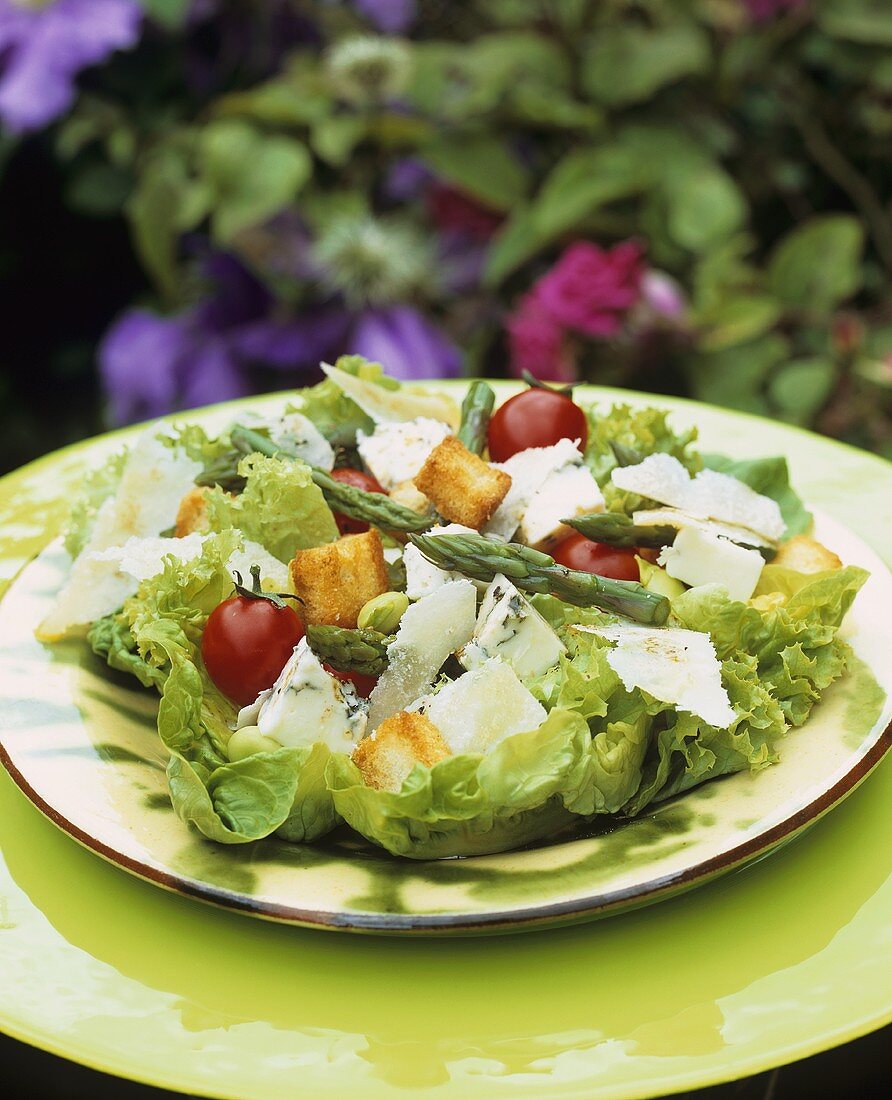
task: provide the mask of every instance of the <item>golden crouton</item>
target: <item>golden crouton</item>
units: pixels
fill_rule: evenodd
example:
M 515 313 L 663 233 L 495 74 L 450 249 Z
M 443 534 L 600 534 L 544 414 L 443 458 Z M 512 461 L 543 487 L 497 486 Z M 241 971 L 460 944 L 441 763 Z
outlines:
M 385 720 L 372 735 L 359 743 L 353 753 L 352 759 L 360 771 L 365 784 L 376 789 L 398 791 L 416 763 L 429 767 L 452 754 L 438 728 L 421 713 L 400 712 Z
M 803 573 L 814 573 L 842 568 L 843 564 L 840 557 L 820 543 L 809 536 L 799 535 L 782 544 L 772 563 Z
M 423 514 L 428 512 L 431 507 L 431 502 L 423 493 L 419 491 L 410 479 L 399 484 L 388 494 L 392 500 L 403 506 Z
M 511 476 L 492 467 L 481 458 L 470 451 L 454 436 L 446 436 L 430 454 L 421 470 L 414 480 L 415 486 L 432 501 L 437 511 L 449 521 L 478 529 L 489 520 L 510 489 Z
M 365 533 L 345 536 L 330 544 L 299 551 L 289 566 L 295 594 L 304 602 L 300 606 L 300 614 L 306 623 L 356 627 L 358 613 L 369 600 L 390 588 L 381 539 L 374 527 Z
M 175 537 L 184 537 L 192 533 L 206 533 L 209 529 L 209 523 L 207 508 L 206 488 L 196 487 L 187 492 L 180 502 L 175 524 Z

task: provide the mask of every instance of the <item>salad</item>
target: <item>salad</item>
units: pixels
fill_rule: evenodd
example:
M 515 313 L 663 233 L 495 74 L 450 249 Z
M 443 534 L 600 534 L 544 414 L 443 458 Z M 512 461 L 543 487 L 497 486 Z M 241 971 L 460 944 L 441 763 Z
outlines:
M 167 784 L 175 813 L 214 842 L 237 845 L 273 835 L 290 842 L 313 842 L 343 823 L 394 855 L 423 859 L 504 851 L 557 834 L 598 815 L 631 816 L 716 777 L 777 762 L 785 732 L 803 724 L 829 684 L 844 673 L 848 651 L 839 626 L 867 575 L 810 537 L 811 517 L 790 485 L 783 457 L 740 461 L 698 451 L 695 431 L 676 431 L 660 408 L 599 407 L 535 383 L 497 407 L 487 382 L 471 381 L 461 407 L 447 395 L 402 387 L 375 364 L 350 355 L 271 417 L 246 411 L 214 437 L 195 424 L 155 425 L 88 476 L 64 537 L 72 568 L 37 636 L 48 643 L 80 635 L 109 666 L 159 693 L 158 733 L 168 752 Z

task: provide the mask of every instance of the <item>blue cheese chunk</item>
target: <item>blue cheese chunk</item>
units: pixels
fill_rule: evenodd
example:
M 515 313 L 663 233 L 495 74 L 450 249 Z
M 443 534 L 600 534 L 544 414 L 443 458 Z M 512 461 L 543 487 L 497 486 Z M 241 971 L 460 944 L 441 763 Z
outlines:
M 293 454 L 306 464 L 329 471 L 333 468 L 335 459 L 334 450 L 328 441 L 309 418 L 298 412 L 291 412 L 270 423 L 269 429 L 272 442 Z
M 390 492 L 398 486 L 416 476 L 433 450 L 450 433 L 450 428 L 441 421 L 422 417 L 407 422 L 379 424 L 370 436 L 361 431 L 357 433 L 357 447 L 364 464 L 386 492 Z
M 777 502 L 757 492 L 736 478 L 710 470 L 702 470 L 693 478 L 679 461 L 671 455 L 656 452 L 637 465 L 617 468 L 612 472 L 612 482 L 619 488 L 682 510 L 698 518 L 714 520 L 749 529 L 769 540 L 776 541 L 783 536 L 786 526 Z
M 726 587 L 731 599 L 744 602 L 753 595 L 764 565 L 764 560 L 758 551 L 740 546 L 722 537 L 693 528 L 685 528 L 679 532 L 672 546 L 664 547 L 657 559 L 669 575 L 692 586 L 716 583 Z
M 570 464 L 549 475 L 533 496 L 524 511 L 517 534 L 518 540 L 536 549 L 548 552 L 559 542 L 574 532 L 560 521 L 583 514 L 602 511 L 605 505 L 604 497 L 590 470 L 583 464 Z
M 321 741 L 333 751 L 350 753 L 365 732 L 367 720 L 363 705 L 349 685 L 341 682 L 327 672 L 309 646 L 306 639 L 301 639 L 269 694 L 263 701 L 256 714 L 256 724 L 262 734 L 272 738 L 287 747 L 308 746 Z M 252 717 L 247 708 L 238 717 Z
M 726 729 L 736 720 L 736 714 L 721 680 L 721 666 L 711 639 L 707 633 L 675 628 L 650 628 L 632 624 L 621 624 L 607 627 L 576 627 L 616 643 L 606 659 L 628 691 L 637 688 L 659 700 L 695 715 L 716 728 Z
M 441 569 L 429 562 L 414 545 L 408 544 L 403 551 L 403 560 L 406 572 L 406 593 L 411 600 L 418 600 L 430 594 L 450 581 L 461 579 L 461 574 L 452 571 Z M 463 525 L 454 523 L 430 528 L 429 535 L 443 535 L 464 533 L 477 534 L 474 530 Z
M 494 658 L 446 685 L 424 702 L 422 709 L 427 718 L 437 727 L 453 753 L 487 753 L 512 734 L 536 730 L 547 716 L 544 708 L 522 684 L 510 666 L 498 658 Z
M 577 441 L 562 439 L 556 444 L 546 447 L 525 449 L 502 463 L 493 463 L 494 467 L 508 473 L 512 480 L 509 490 L 490 520 L 483 528 L 484 533 L 510 540 L 518 529 L 533 499 L 549 477 L 556 472 L 570 466 L 579 466 L 582 462 L 582 456 L 577 447 Z
M 458 654 L 458 659 L 465 668 L 470 670 L 482 667 L 490 658 L 498 657 L 505 661 L 521 679 L 540 675 L 557 663 L 566 648 L 554 630 L 506 577 L 500 574 L 495 577 L 485 592 L 471 641 Z

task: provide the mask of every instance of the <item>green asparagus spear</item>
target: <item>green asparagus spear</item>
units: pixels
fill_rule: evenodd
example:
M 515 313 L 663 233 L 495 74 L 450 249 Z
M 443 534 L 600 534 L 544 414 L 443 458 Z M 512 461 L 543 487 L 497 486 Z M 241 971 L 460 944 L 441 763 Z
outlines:
M 550 594 L 577 606 L 592 606 L 648 624 L 662 625 L 668 617 L 670 606 L 666 598 L 649 591 L 636 582 L 619 581 L 559 566 L 550 556 L 520 544 L 504 543 L 495 538 L 477 534 L 438 535 L 438 536 L 410 534 L 409 539 L 431 563 L 443 569 L 458 572 L 477 580 L 488 581 L 501 572 L 518 587 L 528 592 Z
M 561 521 L 589 539 L 615 547 L 628 548 L 642 547 L 659 548 L 673 543 L 677 534 L 677 529 L 670 525 L 636 525 L 630 517 L 622 513 L 614 512 L 603 512 L 583 515 Z
M 307 639 L 310 646 L 319 658 L 339 671 L 346 672 L 351 671 L 370 676 L 379 676 L 387 666 L 386 650 L 393 637 L 371 630 L 351 629 L 325 625 L 310 625 L 307 629 Z
M 457 435 L 460 442 L 470 451 L 478 455 L 482 454 L 486 444 L 487 430 L 495 399 L 495 393 L 485 381 L 477 379 L 472 382 L 462 404 L 461 413 L 461 422 Z
M 202 471 L 195 479 L 195 484 L 200 487 L 211 487 L 216 486 L 230 492 L 241 493 L 244 489 L 247 480 L 238 473 L 238 464 L 242 456 L 241 452 L 232 450 L 208 462 Z
M 322 491 L 326 501 L 333 510 L 344 515 L 390 530 L 399 531 L 422 531 L 428 529 L 434 522 L 432 517 L 423 515 L 396 503 L 387 496 L 379 493 L 371 493 L 338 481 L 325 471 L 311 466 L 312 479 Z M 261 434 L 238 425 L 230 432 L 233 445 L 247 454 L 256 451 L 269 456 L 294 457 Z

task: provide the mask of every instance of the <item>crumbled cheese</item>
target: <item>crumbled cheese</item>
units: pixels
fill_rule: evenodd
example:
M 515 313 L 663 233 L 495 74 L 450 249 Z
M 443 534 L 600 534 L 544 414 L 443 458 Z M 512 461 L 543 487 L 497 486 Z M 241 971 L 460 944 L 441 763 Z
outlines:
M 529 448 L 514 455 L 503 463 L 493 463 L 494 467 L 508 473 L 512 479 L 511 487 L 500 505 L 483 529 L 484 533 L 510 540 L 517 530 L 531 501 L 550 475 L 566 467 L 582 464 L 582 456 L 578 449 L 577 441 L 563 439 L 549 447 Z
M 469 641 L 474 629 L 476 614 L 476 589 L 467 579 L 448 582 L 410 606 L 402 617 L 396 637 L 387 650 L 388 665 L 370 696 L 370 728 L 374 729 L 388 717 L 407 708 L 429 690 L 446 659 Z
M 689 527 L 680 530 L 672 546 L 664 547 L 657 560 L 670 576 L 693 586 L 714 583 L 723 584 L 733 600 L 746 601 L 753 595 L 764 565 L 764 560 L 758 551 L 740 546 L 724 538 Z
M 334 467 L 335 456 L 333 448 L 311 420 L 299 412 L 291 412 L 269 423 L 270 440 L 275 444 L 293 454 L 308 465 L 329 471 Z
M 358 450 L 363 462 L 385 491 L 389 492 L 418 474 L 431 452 L 450 432 L 449 427 L 440 421 L 427 418 L 419 418 L 408 422 L 379 424 L 372 435 L 357 432 Z
M 678 459 L 667 454 L 657 453 L 649 456 L 636 466 L 618 467 L 612 472 L 613 483 L 619 488 L 683 510 L 699 518 L 715 520 L 747 528 L 771 540 L 781 539 L 786 527 L 777 501 L 758 493 L 733 476 L 705 469 L 692 478 Z
M 520 541 L 538 550 L 549 551 L 559 542 L 573 533 L 572 529 L 565 525 L 562 520 L 584 514 L 602 511 L 605 505 L 604 497 L 590 470 L 584 464 L 567 466 L 549 475 L 531 499 L 523 514 L 517 536 Z
M 616 643 L 615 648 L 608 653 L 607 660 L 627 690 L 638 688 L 659 700 L 702 718 L 708 724 L 720 729 L 727 729 L 737 717 L 721 679 L 721 666 L 711 639 L 707 633 L 675 628 L 652 628 L 630 624 L 605 627 L 577 627 Z
M 557 662 L 566 648 L 552 628 L 505 576 L 498 574 L 486 590 L 477 619 L 472 640 L 458 654 L 459 661 L 468 669 L 479 668 L 492 657 L 498 657 L 507 662 L 521 679 L 540 675 Z
M 273 738 L 285 747 L 299 747 L 321 742 L 333 751 L 350 753 L 365 732 L 367 719 L 363 706 L 350 685 L 341 682 L 326 671 L 304 638 L 299 642 L 270 692 L 257 711 L 256 724 L 262 734 Z
M 544 708 L 523 685 L 509 665 L 498 658 L 494 658 L 446 685 L 424 702 L 423 711 L 439 730 L 453 753 L 488 753 L 510 735 L 537 729 L 547 716 Z

